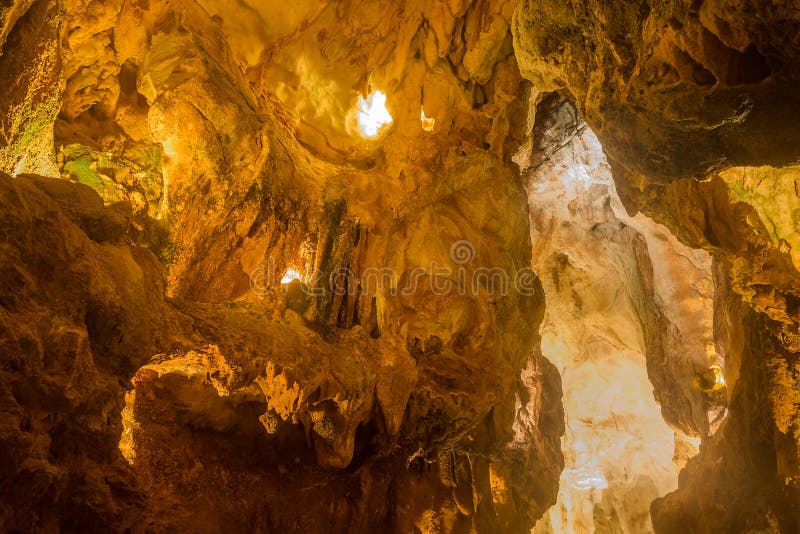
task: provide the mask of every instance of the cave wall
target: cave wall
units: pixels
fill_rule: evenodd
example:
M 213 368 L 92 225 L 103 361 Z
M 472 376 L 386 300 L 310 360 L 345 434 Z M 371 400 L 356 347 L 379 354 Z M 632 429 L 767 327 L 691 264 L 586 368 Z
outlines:
M 0 76 L 10 89 L 3 98 L 2 187 L 2 457 L 2 525 L 5 530 L 87 531 L 305 531 L 524 532 L 554 502 L 563 461 L 559 440 L 564 431 L 559 374 L 538 350 L 544 294 L 531 272 L 526 292 L 496 293 L 486 286 L 440 295 L 430 290 L 434 265 L 514 272 L 531 263 L 527 200 L 512 156 L 525 137 L 529 90 L 515 63 L 510 27 L 513 3 L 466 2 L 348 3 L 310 2 L 295 6 L 230 6 L 214 2 L 53 2 L 41 0 L 4 8 Z M 378 89 L 385 93 L 395 123 L 381 138 L 364 140 L 353 127 L 358 97 Z M 395 277 L 375 288 L 359 275 L 372 267 L 392 269 Z M 330 279 L 342 267 L 356 276 L 332 279 L 350 289 L 343 294 L 330 290 Z M 406 294 L 396 290 L 423 269 L 419 290 Z M 427 132 L 419 119 L 422 107 L 437 127 Z M 278 283 L 288 268 L 300 274 L 291 284 Z M 467 262 L 453 252 L 456 243 L 466 243 Z
M 2 188 L 2 378 L 2 525 L 9 530 L 305 529 L 438 531 L 525 531 L 555 501 L 564 460 L 558 443 L 564 431 L 559 371 L 539 348 L 538 326 L 545 314 L 543 289 L 532 276 L 530 294 L 493 295 L 486 287 L 471 295 L 399 294 L 375 288 L 341 295 L 322 291 L 336 269 L 392 268 L 398 285 L 426 265 L 465 266 L 450 247 L 468 240 L 470 274 L 481 267 L 511 270 L 533 264 L 528 209 L 537 213 L 512 158 L 528 136 L 534 159 L 551 153 L 559 138 L 538 138 L 528 121 L 532 91 L 562 92 L 600 140 L 624 208 L 607 213 L 629 228 L 622 249 L 638 253 L 641 318 L 647 372 L 667 423 L 703 441 L 700 453 L 682 473 L 678 490 L 652 504 L 655 531 L 800 530 L 800 416 L 798 355 L 798 120 L 797 9 L 790 3 L 658 0 L 642 2 L 306 1 L 288 7 L 256 3 L 22 0 L 0 4 L 0 164 Z M 707 305 L 665 304 L 662 283 L 687 271 L 664 269 L 664 256 L 634 233 L 706 250 L 713 262 L 713 348 L 706 347 Z M 358 96 L 383 91 L 394 122 L 380 137 L 366 140 L 358 133 Z M 701 374 L 711 353 L 724 368 L 725 390 L 711 391 L 717 374 Z M 286 292 L 277 281 L 288 268 L 301 273 Z M 369 285 L 359 277 L 338 279 L 350 289 Z M 643 223 L 639 211 L 669 230 Z
M 535 532 L 652 532 L 650 502 L 678 488 L 678 472 L 697 451 L 701 438 L 713 434 L 725 416 L 724 361 L 713 346 L 714 290 L 711 255 L 682 245 L 666 228 L 641 214 L 629 218 L 615 190 L 608 164 L 596 136 L 580 116 L 573 101 L 561 93 L 535 94 L 535 120 L 529 149 L 520 155 L 530 205 L 534 268 L 542 279 L 547 305 L 541 328 L 542 351 L 562 372 L 566 431 L 562 446 L 566 461 L 559 488 L 559 501 L 536 526 Z
M 795 400 L 798 319 L 796 306 L 798 277 L 793 240 L 798 224 L 793 209 L 797 196 L 792 164 L 797 161 L 797 94 L 796 11 L 788 5 L 756 2 L 703 1 L 606 4 L 593 2 L 542 3 L 520 2 L 514 17 L 515 48 L 523 75 L 543 90 L 566 89 L 575 99 L 583 117 L 594 130 L 607 153 L 619 194 L 629 213 L 642 212 L 668 227 L 686 245 L 707 250 L 714 258 L 717 293 L 714 327 L 717 346 L 726 363 L 728 416 L 714 437 L 705 441 L 698 456 L 681 475 L 680 489 L 652 505 L 655 531 L 794 531 L 798 529 L 798 406 Z

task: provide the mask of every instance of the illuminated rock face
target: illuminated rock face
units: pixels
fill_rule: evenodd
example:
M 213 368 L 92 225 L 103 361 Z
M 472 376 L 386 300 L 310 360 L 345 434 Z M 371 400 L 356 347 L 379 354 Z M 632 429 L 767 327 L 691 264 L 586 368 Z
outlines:
M 528 89 L 515 65 L 510 30 L 512 3 L 310 3 L 233 9 L 226 3 L 39 2 L 10 15 L 0 77 L 17 85 L 5 97 L 2 193 L 2 432 L 3 480 L 0 516 L 3 530 L 452 532 L 526 532 L 555 500 L 563 459 L 559 445 L 564 430 L 559 374 L 539 353 L 538 325 L 545 310 L 542 290 L 532 271 L 527 203 L 518 170 L 511 158 L 525 138 Z M 510 291 L 491 285 L 493 271 L 520 282 Z M 49 23 L 49 9 L 63 14 L 59 22 Z
M 710 256 L 681 246 L 669 232 L 644 216 L 628 217 L 617 196 L 603 152 L 593 132 L 580 119 L 572 102 L 556 94 L 538 97 L 533 139 L 525 172 L 531 216 L 534 266 L 541 278 L 546 297 L 546 314 L 541 326 L 542 352 L 562 373 L 566 430 L 562 445 L 565 457 L 558 502 L 537 526 L 536 532 L 651 532 L 650 501 L 677 488 L 680 448 L 706 434 L 720 406 L 696 384 L 712 363 L 706 353 L 706 343 L 712 343 L 713 293 Z
M 679 489 L 652 504 L 652 519 L 656 531 L 744 532 L 761 531 L 793 532 L 800 529 L 798 470 L 800 463 L 800 413 L 794 392 L 798 389 L 798 288 L 800 284 L 793 241 L 797 225 L 794 207 L 797 191 L 791 165 L 798 160 L 797 97 L 799 56 L 793 39 L 798 25 L 797 12 L 788 6 L 756 1 L 732 2 L 714 0 L 694 3 L 652 1 L 643 3 L 563 2 L 519 2 L 514 20 L 515 51 L 522 73 L 541 90 L 568 89 L 607 153 L 619 195 L 629 213 L 642 212 L 668 227 L 684 244 L 710 252 L 714 266 L 714 353 L 724 361 L 728 413 L 724 422 L 682 473 Z M 717 381 L 713 371 L 698 382 L 711 386 Z
M 543 516 L 536 528 L 640 532 L 798 530 L 798 291 L 795 163 L 798 159 L 796 15 L 790 6 L 761 2 L 641 3 L 413 0 L 395 2 L 306 0 L 295 2 L 16 0 L 0 5 L 0 408 L 0 531 L 400 532 L 527 532 Z M 704 445 L 683 471 L 677 492 L 671 454 L 683 465 L 698 438 Z M 614 177 L 613 187 L 592 132 L 596 133 Z

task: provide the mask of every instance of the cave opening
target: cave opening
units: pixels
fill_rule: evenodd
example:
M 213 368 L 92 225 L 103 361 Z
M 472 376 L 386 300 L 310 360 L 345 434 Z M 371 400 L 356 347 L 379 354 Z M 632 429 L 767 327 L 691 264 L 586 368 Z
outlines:
M 715 355 L 713 327 L 714 289 L 710 254 L 683 246 L 668 229 L 642 214 L 630 218 L 619 199 L 605 154 L 595 134 L 581 118 L 571 98 L 560 93 L 538 95 L 529 164 L 520 159 L 530 207 L 534 265 L 544 287 L 546 310 L 540 329 L 542 354 L 555 364 L 561 374 L 566 431 L 561 441 L 566 463 L 560 479 L 558 502 L 535 527 L 534 532 L 650 532 L 653 528 L 650 518 L 650 502 L 678 488 L 678 473 L 698 452 L 701 438 L 712 435 L 725 402 L 711 392 L 724 389 L 724 361 Z M 691 406 L 699 421 L 682 421 L 676 411 L 679 403 Z M 654 390 L 654 384 L 669 386 L 668 390 Z M 666 402 L 659 400 L 665 396 L 674 397 Z

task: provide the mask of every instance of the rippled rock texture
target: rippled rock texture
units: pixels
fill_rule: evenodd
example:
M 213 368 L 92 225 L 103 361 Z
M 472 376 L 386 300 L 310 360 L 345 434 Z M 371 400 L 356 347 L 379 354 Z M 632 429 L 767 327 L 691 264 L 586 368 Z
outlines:
M 213 2 L 96 2 L 39 0 L 2 7 L 0 75 L 6 89 L 2 97 L 0 269 L 1 431 L 0 529 L 13 531 L 526 532 L 555 500 L 563 461 L 559 440 L 564 431 L 559 374 L 537 351 L 545 298 L 532 272 L 528 208 L 518 168 L 510 159 L 525 139 L 529 88 L 516 67 L 510 30 L 513 2 L 302 2 L 296 5 Z M 359 129 L 359 99 L 380 90 L 386 97 L 393 126 L 368 139 Z M 464 286 L 481 268 L 526 274 L 525 291 L 495 292 L 488 279 Z M 444 294 L 433 283 L 442 268 L 459 269 Z
M 724 361 L 729 415 L 716 434 L 702 443 L 700 455 L 689 463 L 677 491 L 655 502 L 652 508 L 655 531 L 749 532 L 798 530 L 800 504 L 800 407 L 796 401 L 798 338 L 798 275 L 794 237 L 799 227 L 795 211 L 798 195 L 792 164 L 798 160 L 797 98 L 798 62 L 796 31 L 799 22 L 795 6 L 762 2 L 703 1 L 626 3 L 570 2 L 519 3 L 512 26 L 521 72 L 542 90 L 568 89 L 608 154 L 618 192 L 629 213 L 640 211 L 666 226 L 686 245 L 707 250 L 713 257 L 715 287 L 714 326 L 715 348 Z
M 800 532 L 800 292 L 797 164 L 800 160 L 798 10 L 791 2 L 647 0 L 643 2 L 438 0 L 301 2 L 10 0 L 0 3 L 0 496 L 0 531 L 527 532 L 553 504 L 584 492 L 568 514 L 600 531 Z M 702 442 L 672 492 L 675 468 L 692 455 L 691 440 Z M 586 480 L 609 485 L 594 497 L 581 489 Z M 498 272 L 514 281 L 511 292 L 498 288 Z
M 604 522 L 609 532 L 649 532 L 649 501 L 676 488 L 677 468 L 673 465 L 674 435 L 661 416 L 647 372 L 647 343 L 645 332 L 656 314 L 652 284 L 652 272 L 645 238 L 615 216 L 611 200 L 617 201 L 600 148 L 590 130 L 575 122 L 575 109 L 567 107 L 554 115 L 573 119 L 573 126 L 561 142 L 550 145 L 561 149 L 532 165 L 527 171 L 535 265 L 541 278 L 548 305 L 541 328 L 543 353 L 556 365 L 562 375 L 566 431 L 562 444 L 566 463 L 560 482 L 559 502 L 537 526 L 536 532 L 601 531 Z
M 567 466 L 561 476 L 559 502 L 538 525 L 535 532 L 652 532 L 650 502 L 677 488 L 679 470 L 702 437 L 714 432 L 724 414 L 724 388 L 702 385 L 702 378 L 725 367 L 713 350 L 713 288 L 710 255 L 681 245 L 668 230 L 642 215 L 631 218 L 625 212 L 615 190 L 608 165 L 594 133 L 580 119 L 572 100 L 554 93 L 536 97 L 536 119 L 525 173 L 531 216 L 534 265 L 541 278 L 548 305 L 541 328 L 543 352 L 561 371 L 567 429 L 562 446 Z

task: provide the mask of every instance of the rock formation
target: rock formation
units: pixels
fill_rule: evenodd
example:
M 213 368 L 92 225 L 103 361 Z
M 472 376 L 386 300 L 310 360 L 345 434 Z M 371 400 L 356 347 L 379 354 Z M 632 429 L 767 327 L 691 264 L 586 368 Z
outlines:
M 540 328 L 543 354 L 557 366 L 562 376 L 567 431 L 563 443 L 566 465 L 561 477 L 559 503 L 548 515 L 550 530 L 537 525 L 539 532 L 593 531 L 638 533 L 651 531 L 649 508 L 652 500 L 677 488 L 681 448 L 688 448 L 713 431 L 724 408 L 722 390 L 700 387 L 700 379 L 725 362 L 711 360 L 705 347 L 713 342 L 713 286 L 710 255 L 683 247 L 668 231 L 643 215 L 628 218 L 615 191 L 608 166 L 595 134 L 581 121 L 572 101 L 554 92 L 538 99 L 532 147 L 525 170 L 531 215 L 534 265 L 542 280 L 547 302 L 545 318 Z
M 728 415 L 718 432 L 702 444 L 700 452 L 681 475 L 680 488 L 651 506 L 655 531 L 745 532 L 760 531 L 794 532 L 800 529 L 800 439 L 796 393 L 798 389 L 798 273 L 793 240 L 798 228 L 794 209 L 798 196 L 792 165 L 798 160 L 797 98 L 798 58 L 794 41 L 799 20 L 795 8 L 781 4 L 718 1 L 603 4 L 595 2 L 522 2 L 518 5 L 513 24 L 516 54 L 522 73 L 541 90 L 566 90 L 575 98 L 582 116 L 597 134 L 612 167 L 617 190 L 629 213 L 642 212 L 668 227 L 686 245 L 707 250 L 713 256 L 715 296 L 714 315 L 715 351 L 724 359 Z
M 347 6 L 312 2 L 298 8 L 228 9 L 226 4 L 36 3 L 18 18 L 8 35 L 1 73 L 20 88 L 6 95 L 3 195 L 3 311 L 4 473 L 2 522 L 9 530 L 262 531 L 421 531 L 526 531 L 555 499 L 562 458 L 558 442 L 563 431 L 559 376 L 538 351 L 537 327 L 544 309 L 543 295 L 532 272 L 527 204 L 513 155 L 525 136 L 528 90 L 516 67 L 509 28 L 513 4 Z M 387 96 L 393 125 L 377 139 L 367 139 L 357 130 L 358 96 L 379 90 Z M 527 274 L 526 291 L 495 292 L 489 280 L 471 276 L 482 268 Z M 423 105 L 436 126 L 427 132 L 419 118 Z M 463 288 L 462 272 L 480 284 Z M 442 294 L 437 282 L 456 284 Z
M 798 195 L 797 9 L 789 4 L 720 1 L 619 3 L 453 0 L 252 2 L 192 1 L 7 0 L 0 5 L 0 295 L 0 530 L 12 532 L 538 532 L 567 530 L 609 532 L 800 531 L 800 321 Z

